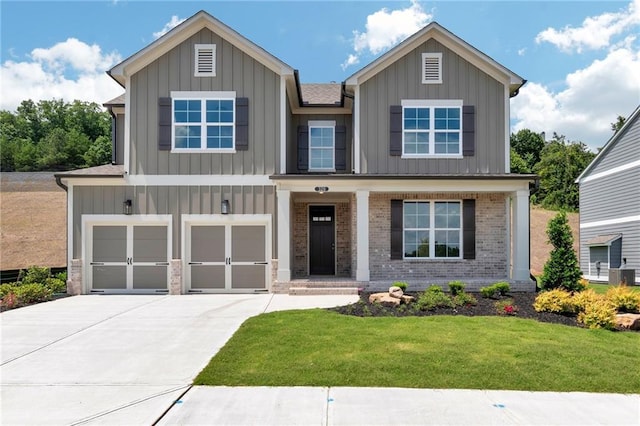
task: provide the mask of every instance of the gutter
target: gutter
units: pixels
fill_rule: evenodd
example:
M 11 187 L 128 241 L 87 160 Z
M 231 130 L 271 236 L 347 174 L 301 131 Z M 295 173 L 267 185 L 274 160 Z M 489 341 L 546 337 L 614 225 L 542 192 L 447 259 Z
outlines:
M 68 192 L 68 187 L 62 183 L 61 176 L 55 175 L 56 184 L 66 192 Z

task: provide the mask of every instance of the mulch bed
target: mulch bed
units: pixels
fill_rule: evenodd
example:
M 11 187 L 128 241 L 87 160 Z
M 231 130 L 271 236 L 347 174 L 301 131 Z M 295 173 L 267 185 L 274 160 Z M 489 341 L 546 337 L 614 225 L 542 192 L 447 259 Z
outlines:
M 411 309 L 409 304 L 406 308 L 383 305 L 379 303 L 372 304 L 368 302 L 370 293 L 362 293 L 360 300 L 353 304 L 330 309 L 346 315 L 378 317 L 387 316 L 401 317 L 406 316 L 460 315 L 469 316 L 495 316 L 499 315 L 494 304 L 500 300 L 512 299 L 517 307 L 514 317 L 532 319 L 543 322 L 581 327 L 575 315 L 565 315 L 534 311 L 533 304 L 538 293 L 513 293 L 497 298 L 484 298 L 478 293 L 470 293 L 477 298 L 477 305 L 471 305 L 454 308 L 437 308 L 427 311 L 422 311 L 418 309 Z M 416 298 L 416 294 L 406 293 Z

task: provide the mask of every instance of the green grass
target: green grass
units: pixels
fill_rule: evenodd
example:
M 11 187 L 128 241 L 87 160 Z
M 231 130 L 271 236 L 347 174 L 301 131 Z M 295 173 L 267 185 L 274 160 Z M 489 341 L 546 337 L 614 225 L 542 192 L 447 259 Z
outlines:
M 590 283 L 588 287 L 589 288 L 593 289 L 596 293 L 601 294 L 605 294 L 606 292 L 611 286 L 607 284 L 602 284 Z M 640 292 L 640 286 L 628 286 L 629 289 L 636 292 Z
M 574 391 L 632 393 L 640 392 L 640 372 L 637 362 L 640 351 L 640 333 L 589 330 L 516 318 L 444 316 L 391 318 L 360 318 L 323 310 L 306 310 L 264 314 L 247 320 L 195 380 L 196 385 L 262 386 L 357 386 L 424 388 L 494 389 L 544 391 Z

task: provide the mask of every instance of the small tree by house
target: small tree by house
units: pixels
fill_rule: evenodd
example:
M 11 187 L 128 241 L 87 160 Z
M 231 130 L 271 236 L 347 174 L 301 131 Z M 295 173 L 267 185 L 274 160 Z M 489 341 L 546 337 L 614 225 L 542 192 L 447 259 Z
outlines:
M 545 265 L 541 281 L 542 288 L 546 290 L 557 288 L 564 288 L 570 291 L 577 291 L 583 289 L 580 280 L 582 275 L 578 265 L 578 260 L 575 252 L 573 248 L 573 238 L 566 214 L 565 212 L 561 212 L 548 222 L 547 233 L 549 240 L 553 247 L 549 259 Z

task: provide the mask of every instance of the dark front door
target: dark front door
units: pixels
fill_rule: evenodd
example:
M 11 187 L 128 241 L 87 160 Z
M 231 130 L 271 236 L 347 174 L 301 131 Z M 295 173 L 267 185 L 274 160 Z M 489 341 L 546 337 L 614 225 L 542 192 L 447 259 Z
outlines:
M 331 275 L 335 274 L 335 210 L 334 206 L 310 206 L 310 236 L 309 240 L 310 272 L 311 275 Z

